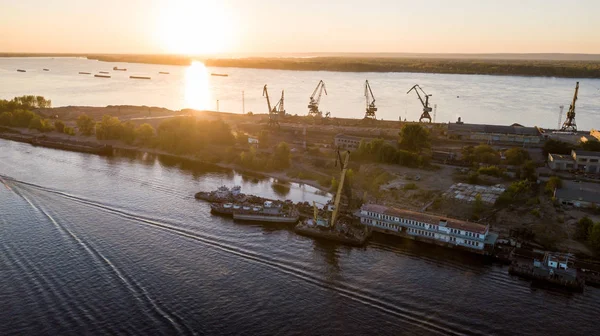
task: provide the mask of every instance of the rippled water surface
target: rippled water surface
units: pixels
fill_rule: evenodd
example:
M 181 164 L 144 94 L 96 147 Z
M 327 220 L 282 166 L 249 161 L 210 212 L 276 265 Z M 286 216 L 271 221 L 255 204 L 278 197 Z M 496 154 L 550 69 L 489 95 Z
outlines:
M 109 158 L 35 147 L 26 144 L 0 140 L 0 252 L 0 334 L 210 334 L 394 335 L 467 334 L 531 335 L 550 334 L 591 335 L 597 332 L 595 322 L 600 314 L 600 290 L 588 287 L 583 294 L 572 294 L 530 287 L 528 282 L 509 276 L 506 267 L 488 263 L 478 258 L 438 247 L 378 236 L 364 248 L 352 248 L 324 243 L 296 235 L 289 228 L 273 225 L 238 224 L 229 219 L 210 215 L 208 204 L 193 198 L 195 191 L 212 189 L 222 184 L 241 184 L 244 191 L 272 197 L 324 201 L 312 188 L 295 185 L 274 188 L 272 180 L 241 176 L 230 171 L 184 163 L 148 155 L 124 154 Z
M 306 115 L 309 98 L 320 79 L 325 81 L 328 95 L 322 97 L 321 110 L 330 111 L 333 117 L 363 118 L 365 112 L 364 81 L 368 79 L 374 92 L 378 108 L 377 117 L 389 120 L 418 120 L 422 109 L 416 95 L 405 93 L 416 83 L 420 84 L 431 96 L 431 105 L 437 105 L 437 122 L 455 122 L 459 116 L 467 123 L 486 123 L 507 125 L 518 123 L 529 126 L 557 127 L 560 105 L 565 106 L 564 117 L 572 100 L 576 81 L 580 82 L 576 119 L 579 129 L 600 128 L 600 79 L 575 79 L 536 77 L 403 73 L 347 73 L 320 71 L 292 71 L 225 68 L 210 68 L 206 70 L 195 67 L 100 62 L 78 58 L 0 58 L 0 99 L 11 98 L 18 95 L 31 94 L 43 95 L 52 99 L 55 106 L 77 105 L 90 106 L 118 105 L 122 104 L 154 106 L 178 109 L 189 107 L 216 110 L 218 99 L 220 111 L 243 113 L 242 90 L 245 96 L 245 112 L 267 113 L 266 99 L 262 96 L 263 85 L 268 84 L 272 101 L 277 101 L 284 89 L 286 111 L 291 114 Z M 90 75 L 78 75 L 80 71 L 94 73 L 109 71 L 112 79 L 95 78 Z M 131 80 L 130 75 L 151 76 L 152 80 Z M 213 73 L 229 73 L 229 77 L 209 76 Z M 115 66 L 129 69 L 125 72 L 111 70 Z M 158 71 L 168 71 L 170 75 L 160 75 Z M 25 74 L 15 70 L 24 68 Z

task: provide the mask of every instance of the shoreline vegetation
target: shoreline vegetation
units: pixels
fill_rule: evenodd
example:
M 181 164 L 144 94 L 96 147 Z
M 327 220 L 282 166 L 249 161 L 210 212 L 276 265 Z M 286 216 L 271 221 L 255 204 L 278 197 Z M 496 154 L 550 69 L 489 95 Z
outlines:
M 512 57 L 508 54 L 497 54 L 498 59 L 491 56 L 466 55 L 449 57 L 442 54 L 427 56 L 383 56 L 376 54 L 369 56 L 364 54 L 340 56 L 288 57 L 265 57 L 213 58 L 176 55 L 137 55 L 97 54 L 16 54 L 0 54 L 1 57 L 85 57 L 91 60 L 96 60 L 106 62 L 118 62 L 186 66 L 197 60 L 203 62 L 206 66 L 217 67 L 306 71 L 363 72 L 399 72 L 455 74 L 518 76 L 556 77 L 567 78 L 600 78 L 600 58 L 593 55 L 575 55 L 570 59 L 564 55 L 560 54 L 545 57 L 541 54 L 537 57 L 524 54 L 522 58 Z

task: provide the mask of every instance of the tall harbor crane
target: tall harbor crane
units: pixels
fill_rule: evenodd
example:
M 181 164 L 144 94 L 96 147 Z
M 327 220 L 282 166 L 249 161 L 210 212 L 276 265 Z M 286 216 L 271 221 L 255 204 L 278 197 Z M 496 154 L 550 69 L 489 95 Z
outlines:
M 342 190 L 343 190 L 344 182 L 349 163 L 350 151 L 347 151 L 346 155 L 344 160 L 342 162 L 342 157 L 338 149 L 337 153 L 340 164 L 341 172 L 340 179 L 334 201 L 334 207 L 331 220 L 330 226 L 334 226 L 336 221 L 339 210 L 341 198 Z
M 310 100 L 308 106 L 309 110 L 308 115 L 310 116 L 317 117 L 321 117 L 323 112 L 319 111 L 319 106 L 321 98 L 323 91 L 327 96 L 327 92 L 323 80 L 320 80 L 320 81 L 314 91 L 310 98 Z M 316 95 L 316 100 L 315 98 Z
M 281 98 L 276 105 L 272 107 L 271 104 L 270 99 L 267 88 L 267 86 L 265 83 L 263 90 L 263 96 L 266 97 L 267 103 L 268 104 L 269 118 L 268 126 L 270 127 L 275 126 L 280 127 L 279 122 L 279 118 L 285 116 L 284 101 L 284 93 L 283 89 Z
M 375 105 L 375 98 L 372 91 L 369 83 L 366 79 L 365 86 L 365 93 L 364 93 L 366 100 L 366 111 L 365 118 L 363 119 L 370 120 L 368 119 L 375 120 L 376 120 L 376 116 L 375 112 L 377 111 L 377 107 Z
M 573 100 L 571 104 L 567 113 L 567 117 L 565 121 L 562 126 L 561 131 L 569 131 L 576 132 L 577 128 L 575 120 L 575 107 L 578 96 L 579 82 L 578 83 L 577 81 L 574 95 Z
M 429 105 L 429 97 L 433 96 L 430 94 L 426 94 L 424 90 L 417 84 L 416 84 L 406 93 L 409 94 L 413 89 L 416 93 L 420 101 L 423 106 L 423 112 L 419 119 L 419 122 L 423 122 L 423 120 L 427 119 L 430 124 L 432 120 L 430 113 L 432 109 Z M 419 94 L 419 89 L 425 98 L 425 102 L 423 100 L 420 93 Z
M 319 214 L 318 209 L 315 202 L 313 202 L 314 215 L 314 222 L 319 225 L 331 228 L 335 226 L 336 220 L 338 216 L 340 205 L 341 199 L 341 195 L 343 190 L 345 178 L 348 167 L 350 153 L 348 150 L 344 159 L 343 160 L 338 148 L 336 162 L 340 162 L 341 173 L 337 191 L 334 197 L 333 210 L 330 218 L 319 218 Z

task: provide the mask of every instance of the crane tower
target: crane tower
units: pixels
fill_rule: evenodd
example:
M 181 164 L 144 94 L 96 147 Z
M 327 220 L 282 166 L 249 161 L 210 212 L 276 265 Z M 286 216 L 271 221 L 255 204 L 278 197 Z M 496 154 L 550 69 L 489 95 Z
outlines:
M 573 100 L 571 104 L 567 113 L 567 117 L 565 121 L 562 126 L 561 131 L 569 131 L 576 132 L 577 128 L 575 120 L 575 107 L 578 96 L 579 82 L 576 82 L 576 86 L 574 95 Z
M 430 94 L 426 94 L 424 90 L 417 84 L 416 84 L 406 93 L 408 94 L 412 91 L 414 90 L 418 97 L 418 98 L 423 106 L 423 111 L 419 119 L 419 122 L 423 122 L 424 120 L 428 120 L 429 124 L 430 122 L 431 124 L 432 120 L 430 113 L 432 109 L 429 105 L 429 97 L 433 96 Z M 419 89 L 425 98 L 425 102 L 423 100 L 420 93 L 419 94 Z
M 327 91 L 325 87 L 325 83 L 321 79 L 310 98 L 310 100 L 308 106 L 309 111 L 308 114 L 309 116 L 318 117 L 322 117 L 322 113 L 319 109 L 319 106 L 323 91 L 327 96 Z
M 375 105 L 375 98 L 372 91 L 369 83 L 366 79 L 365 86 L 365 93 L 364 93 L 366 100 L 366 109 L 365 120 L 376 120 L 376 116 L 375 112 L 377 111 L 377 107 Z

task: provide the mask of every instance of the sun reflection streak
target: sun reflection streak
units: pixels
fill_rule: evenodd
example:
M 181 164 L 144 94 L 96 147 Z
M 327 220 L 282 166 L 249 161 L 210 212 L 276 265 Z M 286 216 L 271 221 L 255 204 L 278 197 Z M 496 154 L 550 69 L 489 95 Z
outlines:
M 208 110 L 210 106 L 210 95 L 209 74 L 205 66 L 202 62 L 195 61 L 186 69 L 185 78 L 185 103 L 188 108 L 199 110 Z

